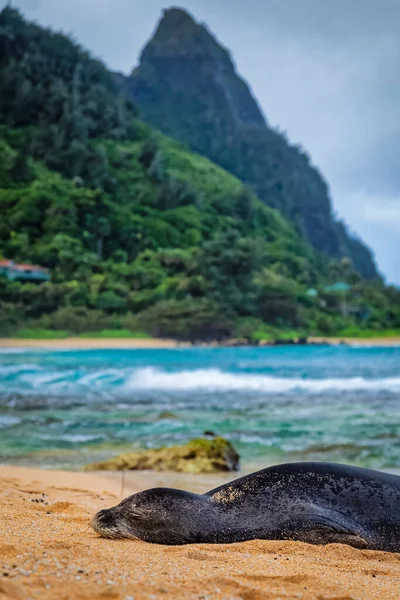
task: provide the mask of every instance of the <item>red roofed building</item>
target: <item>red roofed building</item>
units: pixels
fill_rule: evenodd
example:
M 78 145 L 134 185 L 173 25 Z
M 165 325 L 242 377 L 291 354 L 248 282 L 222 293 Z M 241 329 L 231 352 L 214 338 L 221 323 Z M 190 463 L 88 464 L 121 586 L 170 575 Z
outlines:
M 3 259 L 5 260 L 0 260 L 0 275 L 10 280 L 16 280 L 37 281 L 41 282 L 50 280 L 50 272 L 46 269 L 37 265 L 23 264 L 18 264 L 11 260 Z

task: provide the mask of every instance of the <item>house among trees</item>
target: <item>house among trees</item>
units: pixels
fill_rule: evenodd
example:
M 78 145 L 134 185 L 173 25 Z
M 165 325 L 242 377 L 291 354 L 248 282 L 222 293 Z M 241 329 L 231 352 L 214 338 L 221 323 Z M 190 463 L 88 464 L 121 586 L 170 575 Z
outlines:
M 11 260 L 0 260 L 0 275 L 10 280 L 17 280 L 36 281 L 41 282 L 50 280 L 50 272 L 46 269 L 37 265 L 23 264 L 18 264 Z

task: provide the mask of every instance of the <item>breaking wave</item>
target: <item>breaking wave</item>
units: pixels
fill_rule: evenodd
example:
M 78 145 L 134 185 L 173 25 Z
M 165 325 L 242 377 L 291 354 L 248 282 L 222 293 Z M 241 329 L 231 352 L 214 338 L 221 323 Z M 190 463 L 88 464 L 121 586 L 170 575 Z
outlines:
M 361 377 L 314 379 L 309 378 L 281 377 L 256 373 L 237 373 L 213 369 L 186 370 L 171 372 L 152 367 L 147 367 L 136 369 L 129 368 L 121 369 L 116 368 L 92 370 L 82 369 L 51 369 L 41 366 L 19 365 L 0 368 L 0 392 L 17 391 L 21 393 L 28 392 L 61 394 L 66 393 L 107 393 L 126 394 L 138 391 L 221 391 L 245 391 L 268 394 L 279 393 L 304 392 L 308 393 L 362 391 L 369 392 L 377 391 L 400 392 L 400 377 L 372 379 Z
M 275 393 L 297 391 L 313 392 L 334 391 L 350 391 L 354 390 L 373 391 L 400 391 L 400 377 L 371 380 L 360 377 L 337 379 L 317 379 L 283 378 L 254 374 L 247 374 L 224 372 L 217 369 L 209 369 L 175 372 L 171 373 L 152 368 L 144 368 L 133 373 L 126 384 L 126 388 L 132 390 L 142 389 L 153 390 L 214 390 L 218 391 L 229 390 L 253 391 L 267 393 Z

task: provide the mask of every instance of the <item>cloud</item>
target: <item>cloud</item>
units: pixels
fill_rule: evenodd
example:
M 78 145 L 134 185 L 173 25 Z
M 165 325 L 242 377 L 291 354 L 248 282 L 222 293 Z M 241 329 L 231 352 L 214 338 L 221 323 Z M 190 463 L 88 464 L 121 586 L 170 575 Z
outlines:
M 364 217 L 366 221 L 376 224 L 378 223 L 386 226 L 395 231 L 400 235 L 400 195 L 395 198 L 379 198 L 379 202 L 377 203 L 375 198 L 367 199 L 364 210 Z
M 370 191 L 361 187 L 352 193 L 345 190 L 336 192 L 335 196 L 340 198 L 343 209 L 341 213 L 348 223 L 357 223 L 357 232 L 374 250 L 379 259 L 379 264 L 384 266 L 384 272 L 389 282 L 399 282 L 399 268 L 398 257 L 400 253 L 400 193 L 387 194 Z

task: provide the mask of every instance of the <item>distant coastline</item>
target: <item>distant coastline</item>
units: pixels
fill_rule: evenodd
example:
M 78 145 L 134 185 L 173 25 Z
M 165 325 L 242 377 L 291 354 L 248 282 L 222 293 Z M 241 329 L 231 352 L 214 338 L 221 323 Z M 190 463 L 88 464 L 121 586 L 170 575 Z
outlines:
M 59 349 L 128 349 L 133 348 L 144 349 L 151 348 L 158 349 L 167 348 L 190 347 L 191 343 L 181 342 L 171 339 L 137 338 L 90 338 L 69 337 L 57 339 L 5 338 L 0 338 L 0 348 L 36 348 Z
M 223 342 L 215 342 L 195 344 L 172 339 L 150 338 L 94 338 L 69 337 L 58 339 L 44 339 L 0 338 L 0 349 L 22 349 L 26 348 L 41 349 L 166 349 L 198 347 L 224 347 L 247 346 L 252 344 L 239 340 L 227 340 Z M 284 341 L 272 341 L 265 344 L 260 344 L 268 347 L 286 345 L 344 345 L 348 346 L 381 347 L 400 346 L 400 336 L 367 338 L 341 337 L 311 337 L 299 343 L 290 340 Z
M 360 338 L 352 337 L 312 337 L 308 338 L 308 342 L 312 344 L 342 345 L 355 346 L 363 346 L 368 347 L 377 346 L 379 347 L 400 346 L 400 336 L 395 336 L 393 337 Z

